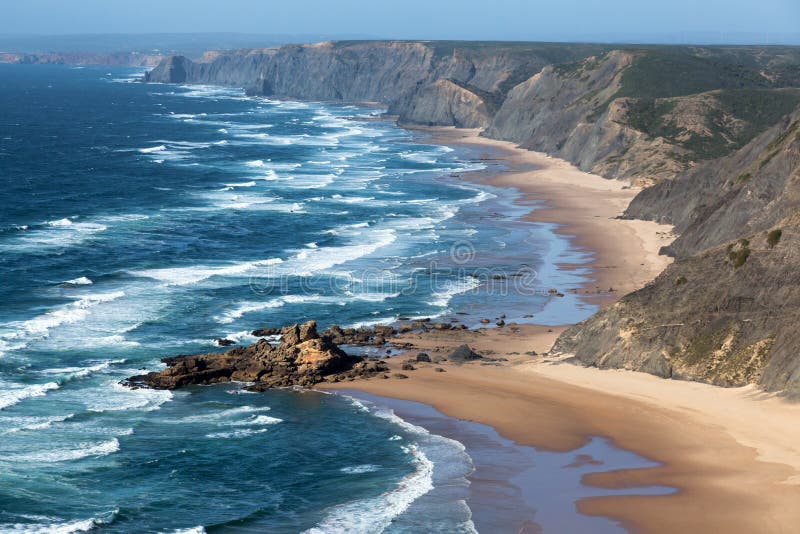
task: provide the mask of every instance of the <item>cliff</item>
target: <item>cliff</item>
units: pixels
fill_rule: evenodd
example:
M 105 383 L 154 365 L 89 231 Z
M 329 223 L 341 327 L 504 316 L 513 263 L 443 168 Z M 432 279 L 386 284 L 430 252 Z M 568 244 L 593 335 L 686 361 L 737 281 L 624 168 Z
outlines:
M 0 54 L 0 63 L 25 64 L 51 64 L 129 66 L 154 67 L 166 58 L 162 55 L 136 52 L 114 52 L 110 53 L 94 52 L 79 52 L 45 53 L 37 54 L 6 52 Z
M 800 394 L 800 336 L 795 325 L 800 311 L 800 193 L 800 47 L 632 47 L 512 43 L 386 42 L 338 42 L 211 54 L 202 63 L 175 56 L 167 59 L 145 77 L 149 82 L 226 84 L 246 87 L 251 94 L 292 99 L 380 102 L 403 123 L 481 128 L 484 135 L 563 158 L 585 170 L 647 186 L 630 205 L 625 216 L 674 224 L 681 236 L 665 251 L 677 260 L 652 283 L 562 334 L 554 350 L 573 353 L 585 365 L 634 369 L 668 377 L 707 381 L 728 386 L 756 383 L 765 388 Z
M 735 152 L 800 103 L 800 93 L 781 89 L 800 85 L 800 49 L 783 47 L 645 47 L 618 49 L 605 45 L 458 42 L 354 41 L 208 53 L 201 62 L 178 56 L 167 58 L 144 78 L 149 82 L 218 84 L 245 87 L 250 94 L 290 99 L 381 103 L 404 124 L 484 128 L 484 135 L 517 143 L 525 147 L 555 155 L 602 176 L 649 184 L 679 176 L 697 163 Z
M 618 303 L 566 331 L 557 342 L 554 350 L 575 354 L 579 361 L 588 365 L 641 370 L 666 377 L 702 380 L 733 387 L 755 382 L 766 389 L 800 394 L 800 331 L 796 328 L 800 313 L 800 131 L 800 108 L 733 155 L 703 166 L 675 180 L 661 183 L 641 192 L 628 209 L 628 215 L 670 222 L 683 232 L 670 248 L 678 259 L 648 286 L 621 299 Z

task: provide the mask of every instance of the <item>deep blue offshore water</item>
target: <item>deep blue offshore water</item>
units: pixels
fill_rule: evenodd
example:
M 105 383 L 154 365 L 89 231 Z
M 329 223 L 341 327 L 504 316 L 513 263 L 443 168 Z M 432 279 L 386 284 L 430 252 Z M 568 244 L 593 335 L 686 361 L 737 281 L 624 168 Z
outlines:
M 215 350 L 215 337 L 252 343 L 251 329 L 316 319 L 322 326 L 368 324 L 463 311 L 466 323 L 505 308 L 511 321 L 532 313 L 543 324 L 580 320 L 594 311 L 571 295 L 555 299 L 545 290 L 579 283 L 581 271 L 557 271 L 556 262 L 577 263 L 585 259 L 549 226 L 519 220 L 530 208 L 515 203 L 516 193 L 462 182 L 459 174 L 485 166 L 466 152 L 432 144 L 377 117 L 381 110 L 363 107 L 247 98 L 238 89 L 135 84 L 136 69 L 0 65 L 0 526 L 0 531 L 71 532 L 94 529 L 110 532 L 232 531 L 237 532 L 379 532 L 419 532 L 422 509 L 427 532 L 472 532 L 471 514 L 463 499 L 471 462 L 460 443 L 431 434 L 383 411 L 338 396 L 288 390 L 248 395 L 232 384 L 173 392 L 126 389 L 117 383 L 142 368 L 155 369 L 162 356 Z M 452 491 L 430 492 L 437 484 Z

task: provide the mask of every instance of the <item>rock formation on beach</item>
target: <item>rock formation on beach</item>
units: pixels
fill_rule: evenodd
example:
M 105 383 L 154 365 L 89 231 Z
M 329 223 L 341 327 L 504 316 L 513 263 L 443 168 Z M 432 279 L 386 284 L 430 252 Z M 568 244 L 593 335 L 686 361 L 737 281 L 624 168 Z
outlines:
M 174 389 L 193 384 L 209 384 L 234 381 L 253 382 L 247 389 L 258 391 L 275 387 L 303 386 L 309 387 L 325 380 L 336 381 L 356 377 L 373 376 L 389 369 L 382 361 L 368 361 L 362 357 L 348 355 L 332 342 L 328 336 L 318 334 L 314 320 L 301 325 L 293 325 L 280 330 L 281 339 L 280 344 L 274 345 L 263 339 L 253 345 L 233 348 L 224 353 L 170 357 L 162 360 L 168 367 L 162 371 L 131 377 L 124 383 L 134 387 L 142 386 L 157 389 Z
M 563 333 L 555 350 L 573 353 L 586 365 L 635 369 L 660 375 L 730 385 L 755 383 L 767 389 L 800 394 L 800 342 L 796 327 L 800 306 L 798 236 L 800 229 L 800 47 L 716 46 L 625 46 L 568 44 L 457 42 L 354 41 L 223 52 L 197 62 L 178 56 L 165 59 L 145 77 L 147 82 L 206 83 L 245 87 L 249 94 L 290 99 L 381 103 L 402 124 L 481 128 L 482 134 L 568 160 L 581 169 L 646 187 L 633 201 L 624 216 L 674 224 L 680 237 L 663 251 L 677 261 L 648 286 L 621 299 L 618 303 Z

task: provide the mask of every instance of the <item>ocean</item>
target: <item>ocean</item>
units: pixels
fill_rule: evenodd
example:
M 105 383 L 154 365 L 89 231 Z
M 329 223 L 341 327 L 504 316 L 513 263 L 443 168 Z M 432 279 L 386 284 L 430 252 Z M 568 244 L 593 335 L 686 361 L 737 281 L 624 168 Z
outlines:
M 577 264 L 589 258 L 555 233 L 556 226 L 522 221 L 532 209 L 512 190 L 473 185 L 461 176 L 497 165 L 463 149 L 443 147 L 379 118 L 383 110 L 362 106 L 291 102 L 246 97 L 238 88 L 136 84 L 142 72 L 131 68 L 0 65 L 0 404 L 0 531 L 5 532 L 392 532 L 471 532 L 476 529 L 466 499 L 473 464 L 463 445 L 397 417 L 391 409 L 337 395 L 298 391 L 244 392 L 238 383 L 176 391 L 128 390 L 118 382 L 145 369 L 158 369 L 161 357 L 219 350 L 215 338 L 249 344 L 252 329 L 316 319 L 321 326 L 386 324 L 404 318 L 445 316 L 457 313 L 470 326 L 503 310 L 509 321 L 561 324 L 585 318 L 595 310 L 572 295 L 554 299 L 546 289 L 579 284 L 585 271 L 555 269 L 557 263 Z

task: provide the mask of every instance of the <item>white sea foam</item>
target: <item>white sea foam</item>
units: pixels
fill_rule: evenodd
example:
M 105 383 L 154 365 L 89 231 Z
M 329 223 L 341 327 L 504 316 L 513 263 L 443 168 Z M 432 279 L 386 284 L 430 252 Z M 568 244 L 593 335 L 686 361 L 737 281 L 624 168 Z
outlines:
M 86 277 L 80 277 L 75 279 L 69 280 L 64 282 L 64 284 L 71 285 L 89 285 L 93 284 L 92 280 Z
M 341 472 L 349 474 L 360 474 L 373 472 L 377 471 L 381 469 L 381 467 L 373 464 L 363 464 L 361 465 L 351 466 L 340 469 Z
M 225 277 L 246 275 L 254 271 L 276 265 L 284 261 L 278 257 L 269 259 L 247 262 L 241 262 L 218 266 L 196 265 L 198 266 L 153 269 L 131 272 L 131 274 L 161 281 L 168 285 L 189 285 L 197 283 L 215 276 Z
M 96 373 L 107 370 L 114 364 L 125 363 L 125 359 L 116 359 L 114 360 L 107 360 L 83 367 L 74 366 L 70 367 L 46 369 L 39 371 L 40 374 L 49 375 L 62 375 L 58 380 L 62 383 L 79 378 L 84 378 Z
M 72 534 L 82 532 L 88 532 L 92 530 L 97 526 L 106 523 L 93 518 L 84 520 L 64 521 L 54 518 L 41 517 L 36 519 L 48 520 L 45 522 L 36 524 L 26 523 L 0 524 L 0 532 L 11 534 Z
M 431 155 L 426 152 L 410 152 L 401 154 L 400 153 L 400 157 L 416 163 L 427 164 L 437 164 L 437 159 L 435 155 Z
M 277 424 L 283 422 L 282 419 L 264 415 L 258 415 L 246 420 L 236 421 L 226 423 L 232 426 L 257 426 L 272 425 Z
M 76 222 L 71 218 L 64 218 L 56 220 L 47 221 L 28 230 L 3 243 L 0 248 L 14 252 L 31 253 L 37 253 L 45 249 L 53 247 L 65 247 L 81 243 L 96 234 L 107 230 L 106 226 L 97 222 Z
M 92 457 L 102 457 L 119 451 L 120 445 L 117 437 L 110 440 L 100 442 L 78 443 L 74 447 L 66 448 L 59 448 L 8 455 L 5 459 L 14 462 L 30 462 L 53 463 L 78 460 L 83 458 Z
M 329 231 L 333 235 L 339 235 L 352 238 L 353 243 L 336 247 L 321 247 L 313 249 L 303 249 L 290 258 L 280 266 L 279 272 L 287 275 L 308 276 L 369 255 L 395 242 L 397 238 L 396 232 L 390 228 L 372 227 L 368 233 L 344 226 Z
M 460 279 L 455 281 L 449 280 L 440 283 L 435 292 L 431 296 L 430 304 L 434 306 L 445 307 L 449 305 L 450 301 L 454 296 L 472 291 L 481 286 L 481 282 L 473 277 L 466 279 Z
M 77 223 L 69 218 L 63 218 L 61 219 L 47 222 L 46 225 L 52 228 L 64 229 L 72 231 L 92 233 L 106 230 L 108 228 L 101 224 L 88 222 L 82 223 Z
M 121 385 L 114 381 L 110 381 L 102 386 L 82 389 L 79 397 L 74 400 L 84 403 L 87 410 L 100 413 L 114 411 L 138 410 L 148 412 L 158 410 L 162 404 L 172 399 L 173 395 L 172 391 L 144 389 L 131 389 Z
M 86 319 L 92 307 L 124 297 L 125 293 L 121 291 L 112 292 L 88 295 L 81 299 L 54 309 L 28 320 L 7 323 L 0 326 L 4 330 L 10 330 L 10 332 L 0 334 L 0 341 L 8 343 L 14 341 L 22 341 L 14 347 L 23 349 L 29 341 L 48 338 L 51 329 L 67 324 L 77 323 Z
M 221 100 L 245 100 L 246 98 L 243 90 L 240 89 L 209 85 L 182 85 L 183 92 L 178 92 L 166 93 L 172 96 L 186 97 L 191 98 L 207 98 Z
M 334 174 L 294 174 L 286 181 L 286 186 L 293 189 L 321 189 L 333 183 L 336 179 L 338 175 Z
M 283 306 L 285 301 L 279 298 L 263 302 L 243 302 L 239 303 L 232 309 L 215 318 L 218 323 L 223 324 L 229 324 L 240 318 L 244 315 L 250 313 Z
M 22 431 L 43 430 L 51 427 L 53 423 L 57 423 L 66 421 L 74 417 L 75 414 L 67 414 L 67 415 L 36 417 L 28 416 L 18 417 L 11 419 L 12 423 L 21 426 L 16 426 L 8 429 L 6 432 L 11 433 Z
M 282 421 L 280 419 L 259 415 L 264 412 L 268 412 L 272 409 L 267 406 L 252 406 L 246 405 L 198 415 L 187 416 L 172 422 L 181 423 L 212 423 L 228 425 L 241 426 L 252 424 L 274 424 Z M 258 423 L 254 422 L 257 417 L 265 417 L 264 423 Z M 249 416 L 249 419 L 239 419 L 243 416 Z M 271 422 L 266 422 L 270 420 L 275 420 Z
M 371 320 L 367 320 L 355 322 L 350 324 L 346 325 L 346 327 L 351 328 L 367 328 L 378 325 L 385 325 L 385 324 L 397 322 L 400 319 L 396 316 L 389 316 Z
M 266 166 L 263 160 L 252 160 L 254 161 L 249 161 L 245 163 L 246 166 L 254 168 L 262 168 Z
M 58 383 L 54 382 L 50 382 L 39 384 L 25 385 L 7 382 L 0 382 L 0 410 L 10 407 L 26 399 L 45 396 L 48 391 L 56 390 L 60 387 Z
M 157 146 L 151 147 L 138 149 L 139 152 L 145 154 L 155 153 L 159 152 L 163 152 L 167 150 L 167 147 L 164 145 L 159 145 Z
M 415 472 L 401 480 L 394 489 L 374 498 L 355 501 L 334 507 L 328 510 L 327 515 L 317 526 L 305 532 L 311 534 L 319 534 L 335 532 L 350 533 L 369 533 L 380 532 L 392 524 L 393 520 L 402 514 L 417 499 L 433 489 L 432 475 L 434 466 L 428 459 L 417 447 L 412 445 L 405 449 L 413 456 L 416 467 Z
M 269 430 L 261 428 L 263 429 L 241 429 L 230 432 L 226 432 L 210 433 L 206 435 L 207 438 L 214 439 L 230 439 L 241 438 L 264 433 Z
M 225 334 L 225 339 L 229 339 L 239 344 L 250 343 L 255 343 L 259 338 L 252 335 L 251 331 L 243 331 Z

